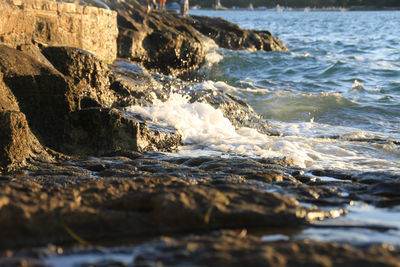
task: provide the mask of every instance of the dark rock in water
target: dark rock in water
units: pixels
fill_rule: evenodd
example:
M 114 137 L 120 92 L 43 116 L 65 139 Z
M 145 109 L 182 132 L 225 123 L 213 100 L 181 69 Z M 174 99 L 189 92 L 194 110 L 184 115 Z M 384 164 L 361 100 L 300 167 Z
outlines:
M 118 56 L 124 58 L 143 64 L 147 69 L 160 72 L 164 74 L 181 75 L 198 69 L 205 59 L 205 50 L 200 33 L 182 20 L 167 12 L 157 12 L 155 11 L 148 13 L 144 6 L 135 0 L 115 1 L 117 0 L 106 0 L 105 3 L 118 12 L 118 25 L 119 29 L 118 46 Z
M 372 246 L 364 249 L 331 243 L 304 241 L 290 241 L 262 242 L 258 236 L 246 235 L 246 232 L 223 231 L 201 236 L 192 235 L 181 238 L 163 238 L 142 248 L 136 255 L 134 266 L 152 266 L 156 265 L 167 266 L 283 266 L 394 266 L 399 266 L 400 257 L 397 249 L 394 251 L 384 246 Z
M 67 96 L 70 102 L 76 106 L 70 108 L 73 110 L 91 107 L 111 107 L 116 100 L 112 90 L 110 90 L 110 71 L 105 63 L 100 60 L 94 55 L 86 51 L 80 49 L 68 47 L 46 47 L 41 50 L 45 56 L 51 62 L 55 68 L 63 74 L 67 79 L 71 80 L 72 84 L 71 91 L 67 92 Z
M 259 31 L 243 30 L 235 24 L 229 22 L 221 18 L 215 18 L 200 16 L 191 16 L 185 20 L 203 34 L 216 42 L 219 46 L 224 48 L 238 50 L 238 49 L 245 50 L 247 49 L 252 50 L 279 51 L 288 51 L 288 50 L 277 37 L 272 36 L 270 32 L 266 31 Z
M 163 127 L 152 126 L 128 117 L 122 112 L 115 109 L 103 109 L 94 108 L 90 109 L 84 109 L 71 113 L 71 126 L 72 128 L 70 134 L 72 140 L 68 143 L 64 144 L 63 150 L 70 154 L 89 155 L 100 155 L 122 150 L 145 151 L 153 150 L 160 151 L 175 151 L 180 143 L 182 137 L 174 129 L 170 129 Z
M 18 111 L 0 111 L 0 171 L 2 167 L 7 170 L 25 165 L 29 161 L 44 159 L 50 160 L 50 157 L 30 130 L 24 114 Z

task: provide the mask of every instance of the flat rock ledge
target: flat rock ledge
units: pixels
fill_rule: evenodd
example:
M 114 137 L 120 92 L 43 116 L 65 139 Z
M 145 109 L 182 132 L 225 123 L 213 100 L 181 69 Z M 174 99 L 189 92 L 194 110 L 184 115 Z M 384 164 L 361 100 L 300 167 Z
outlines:
M 194 235 L 183 238 L 163 238 L 157 241 L 151 246 L 144 248 L 137 254 L 133 263 L 136 266 L 155 266 L 152 264 L 158 264 L 162 266 L 167 266 L 171 265 L 178 266 L 287 266 L 354 266 L 358 265 L 371 266 L 399 266 L 399 262 L 400 258 L 399 254 L 383 246 L 375 246 L 364 249 L 359 249 L 334 243 L 330 243 L 303 241 L 293 241 L 263 242 L 259 237 L 251 235 L 246 235 L 246 231 L 223 231 L 203 236 L 196 236 Z
M 261 163 L 253 160 L 229 161 L 218 158 L 164 158 L 154 153 L 120 152 L 106 157 L 96 158 L 92 157 L 72 159 L 64 162 L 39 164 L 26 169 L 18 174 L 19 179 L 14 179 L 14 174 L 0 176 L 0 249 L 43 246 L 49 243 L 62 244 L 70 244 L 77 241 L 76 236 L 91 243 L 103 240 L 130 239 L 176 233 L 209 231 L 214 229 L 261 228 L 276 228 L 283 227 L 298 229 L 317 219 L 332 218 L 334 213 L 313 208 L 302 207 L 296 199 L 256 188 L 252 183 L 269 184 L 288 182 L 293 179 L 281 171 L 288 166 L 279 160 Z M 225 168 L 226 164 L 238 166 L 233 169 Z
M 316 227 L 319 221 L 345 215 L 343 207 L 355 199 L 383 201 L 398 198 L 399 193 L 395 189 L 400 177 L 389 177 L 387 182 L 363 180 L 380 174 L 337 173 L 326 171 L 314 171 L 315 176 L 336 176 L 337 181 L 324 182 L 312 179 L 308 180 L 283 159 L 264 159 L 205 157 L 176 157 L 154 152 L 118 152 L 105 157 L 82 157 L 61 162 L 41 164 L 13 173 L 0 175 L 0 266 L 46 266 L 47 260 L 61 256 L 63 261 L 80 255 L 82 260 L 79 266 L 153 266 L 157 263 L 162 266 L 318 266 L 399 266 L 399 249 L 387 244 L 344 245 L 333 242 L 316 242 L 295 236 L 309 227 Z M 366 190 L 366 184 L 383 190 L 378 194 Z M 362 225 L 340 225 L 336 227 L 370 229 Z M 112 257 L 114 253 L 127 256 L 125 262 Z M 388 196 L 388 181 L 392 180 L 392 198 Z M 101 260 L 89 262 L 93 255 L 104 255 Z M 109 244 L 119 247 L 105 248 L 95 244 Z M 346 183 L 341 179 L 352 179 L 354 183 Z M 349 191 L 349 195 L 342 195 L 341 190 Z M 35 249 L 38 245 L 45 249 Z M 384 232 L 390 229 L 377 229 Z

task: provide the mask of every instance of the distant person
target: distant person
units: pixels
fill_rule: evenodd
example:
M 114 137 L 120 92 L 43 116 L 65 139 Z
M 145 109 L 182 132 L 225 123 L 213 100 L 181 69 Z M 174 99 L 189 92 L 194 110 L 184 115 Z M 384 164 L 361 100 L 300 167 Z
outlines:
M 189 8 L 189 0 L 180 0 L 180 13 L 182 16 L 186 16 L 188 12 Z
M 165 9 L 166 0 L 159 0 L 159 8 L 160 10 Z
M 146 0 L 147 10 L 147 12 L 150 12 L 151 10 L 151 8 L 149 0 Z M 156 10 L 157 6 L 156 0 L 152 0 L 153 8 L 155 8 Z

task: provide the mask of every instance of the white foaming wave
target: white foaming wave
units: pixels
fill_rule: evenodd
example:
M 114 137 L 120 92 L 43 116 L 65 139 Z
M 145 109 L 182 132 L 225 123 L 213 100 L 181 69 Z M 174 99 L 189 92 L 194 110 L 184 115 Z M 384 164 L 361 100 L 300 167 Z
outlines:
M 126 111 L 140 115 L 162 125 L 174 126 L 182 135 L 182 141 L 184 145 L 191 146 L 190 150 L 202 148 L 206 150 L 232 154 L 239 154 L 260 157 L 290 157 L 297 166 L 304 168 L 324 168 L 376 170 L 377 166 L 386 170 L 398 170 L 399 162 L 393 162 L 383 159 L 378 156 L 371 156 L 370 151 L 364 152 L 365 145 L 356 148 L 344 140 L 334 140 L 323 138 L 313 138 L 297 136 L 274 137 L 263 135 L 254 129 L 248 128 L 235 129 L 228 119 L 224 117 L 221 111 L 206 103 L 189 103 L 189 97 L 173 94 L 166 102 L 154 101 L 154 105 L 150 107 L 131 106 Z M 380 154 L 383 149 L 375 148 L 374 154 Z M 313 123 L 303 125 L 308 128 Z M 183 146 L 182 150 L 187 153 L 187 149 Z
M 203 38 L 202 36 L 206 55 L 205 58 L 205 62 L 204 66 L 206 67 L 210 67 L 215 64 L 219 62 L 223 59 L 223 57 L 218 51 L 218 46 L 215 42 L 215 41 L 205 36 Z
M 339 137 L 346 140 L 357 139 L 379 138 L 384 139 L 389 139 L 389 137 L 383 135 L 378 137 L 376 133 L 366 131 L 362 131 L 358 128 L 346 126 L 333 125 L 314 122 L 312 118 L 309 122 L 292 122 L 270 121 L 275 129 L 279 132 L 284 136 L 296 136 L 309 138 L 330 137 Z M 337 134 L 340 133 L 340 136 Z
M 205 60 L 205 65 L 210 67 L 211 66 L 219 62 L 223 59 L 223 56 L 220 54 L 215 50 L 209 50 L 206 55 Z
M 233 86 L 230 85 L 222 81 L 216 81 L 216 82 L 208 80 L 203 82 L 196 85 L 195 84 L 195 88 L 199 88 L 224 92 L 227 93 L 235 94 L 239 94 L 244 92 L 257 93 L 261 93 L 266 94 L 271 92 L 271 91 L 265 88 L 252 88 L 248 87 L 244 88 L 240 88 Z
M 178 94 L 172 94 L 167 102 L 162 102 L 158 100 L 154 101 L 153 106 L 149 107 L 132 106 L 126 109 L 129 113 L 139 114 L 143 117 L 150 119 L 155 123 L 163 125 L 173 126 L 181 133 L 183 144 L 188 145 L 196 144 L 207 149 L 228 153 L 241 154 L 251 156 L 274 157 L 291 156 L 297 165 L 305 167 L 305 161 L 311 162 L 312 158 L 308 157 L 307 154 L 302 152 L 298 144 L 284 140 L 276 140 L 260 133 L 253 129 L 247 128 L 241 128 L 236 130 L 229 120 L 223 116 L 222 112 L 208 104 L 195 102 L 196 103 L 188 103 L 189 98 Z
M 291 55 L 299 57 L 309 57 L 312 55 L 308 53 L 307 52 L 303 53 L 301 53 L 291 52 Z
M 202 89 L 215 91 L 219 91 L 227 93 L 235 93 L 239 92 L 239 89 L 236 87 L 229 85 L 226 83 L 222 81 L 218 81 L 216 82 L 208 80 L 201 83 L 199 83 L 193 88 L 198 89 Z

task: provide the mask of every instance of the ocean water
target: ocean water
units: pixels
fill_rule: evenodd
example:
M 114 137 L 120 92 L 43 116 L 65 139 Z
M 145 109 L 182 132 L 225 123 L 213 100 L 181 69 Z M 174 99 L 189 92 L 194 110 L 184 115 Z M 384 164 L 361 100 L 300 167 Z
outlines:
M 145 113 L 155 121 L 176 127 L 183 135 L 182 153 L 191 154 L 191 151 L 243 155 L 259 157 L 289 157 L 300 167 L 312 169 L 322 168 L 400 173 L 400 12 L 283 12 L 261 11 L 208 11 L 196 10 L 191 14 L 221 17 L 246 29 L 267 30 L 281 39 L 290 52 L 234 51 L 209 46 L 206 66 L 201 70 L 205 80 L 193 85 L 193 89 L 204 88 L 227 92 L 240 98 L 249 104 L 282 134 L 278 137 L 269 137 L 248 128 L 235 129 L 221 112 L 204 103 L 189 103 L 185 95 L 172 95 L 167 102 L 156 101 L 151 108 L 132 107 L 131 111 Z

